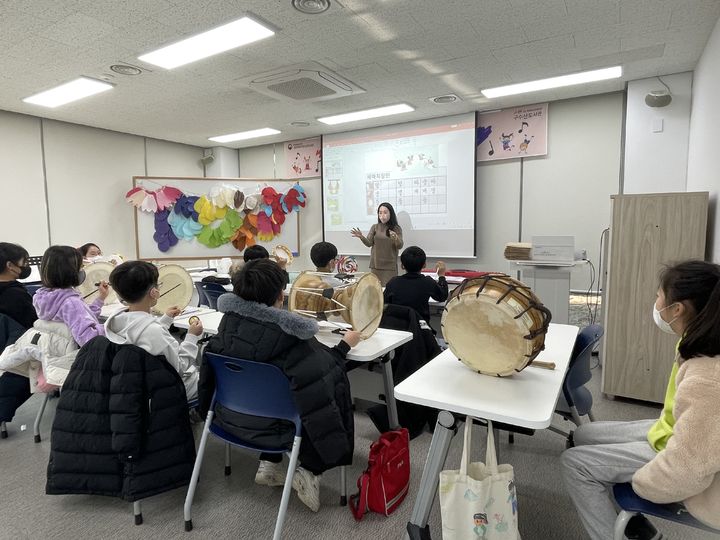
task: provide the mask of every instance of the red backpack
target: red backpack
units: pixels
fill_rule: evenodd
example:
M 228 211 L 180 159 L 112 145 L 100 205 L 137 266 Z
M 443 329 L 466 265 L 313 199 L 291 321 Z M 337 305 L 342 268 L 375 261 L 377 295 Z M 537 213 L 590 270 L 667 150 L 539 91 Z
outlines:
M 388 516 L 397 509 L 404 499 L 408 491 L 410 474 L 409 436 L 406 427 L 400 429 L 383 433 L 378 440 L 371 445 L 367 469 L 363 473 L 357 481 L 358 493 L 350 497 L 349 505 L 355 519 L 360 521 L 369 510 Z

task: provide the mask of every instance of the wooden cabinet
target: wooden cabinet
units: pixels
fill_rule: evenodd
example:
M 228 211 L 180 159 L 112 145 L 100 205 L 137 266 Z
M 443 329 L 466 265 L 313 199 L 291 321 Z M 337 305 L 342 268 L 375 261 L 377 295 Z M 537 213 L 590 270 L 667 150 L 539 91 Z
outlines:
M 653 324 L 652 309 L 658 286 L 658 276 L 663 266 L 691 258 L 704 259 L 705 255 L 708 197 L 708 192 L 693 192 L 612 196 L 612 220 L 610 235 L 607 286 L 604 292 L 604 327 L 602 391 L 607 395 L 620 396 L 662 403 L 673 360 L 677 337 L 662 332 Z

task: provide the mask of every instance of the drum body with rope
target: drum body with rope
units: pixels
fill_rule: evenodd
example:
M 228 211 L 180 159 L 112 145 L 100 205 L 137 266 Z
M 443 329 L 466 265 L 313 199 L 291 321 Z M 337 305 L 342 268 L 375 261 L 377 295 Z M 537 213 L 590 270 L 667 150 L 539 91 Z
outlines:
M 329 273 L 307 271 L 300 274 L 293 283 L 288 302 L 288 310 L 324 321 L 333 316 L 340 317 L 364 338 L 370 337 L 378 328 L 383 313 L 383 294 L 380 282 L 374 274 L 358 274 L 340 279 Z
M 98 299 L 99 288 L 97 284 L 103 281 L 109 281 L 110 274 L 115 267 L 111 262 L 94 262 L 83 267 L 86 276 L 84 281 L 76 289 L 86 303 L 91 303 Z M 118 298 L 114 291 L 110 288 L 110 292 L 105 301 L 106 304 L 117 302 Z
M 527 285 L 504 274 L 489 274 L 481 277 L 466 280 L 452 292 L 443 312 L 441 324 L 443 336 L 452 351 L 462 362 L 475 371 L 488 375 L 507 376 L 520 371 L 530 364 L 544 348 L 544 340 L 552 314 L 539 300 Z

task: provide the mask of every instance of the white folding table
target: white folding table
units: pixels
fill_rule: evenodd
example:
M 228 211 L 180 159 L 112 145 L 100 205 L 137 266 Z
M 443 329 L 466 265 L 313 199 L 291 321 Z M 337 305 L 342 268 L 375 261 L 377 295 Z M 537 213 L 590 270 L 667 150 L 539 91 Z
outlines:
M 383 368 L 383 382 L 390 426 L 399 427 L 396 402 L 393 390 L 394 386 L 391 363 L 396 348 L 412 340 L 412 334 L 408 332 L 379 328 L 374 334 L 351 349 L 346 356 L 346 360 L 365 362 L 380 360 Z M 338 326 L 347 327 L 344 323 L 333 324 L 325 321 L 319 321 L 320 330 L 316 335 L 316 339 L 330 348 L 338 344 L 342 336 L 333 332 Z M 205 333 L 211 335 L 216 334 L 224 313 L 214 311 L 199 314 Z M 189 328 L 189 317 L 175 318 L 174 325 L 179 328 Z
M 425 465 L 420 486 L 407 529 L 409 536 L 412 540 L 430 540 L 430 533 L 427 523 L 438 488 L 439 474 L 444 465 L 450 444 L 460 422 L 467 416 L 490 420 L 532 429 L 544 429 L 550 425 L 555 407 L 568 366 L 578 331 L 576 326 L 557 324 L 551 324 L 545 338 L 545 349 L 536 360 L 556 363 L 553 370 L 529 367 L 509 377 L 495 377 L 476 373 L 459 361 L 452 352 L 448 349 L 407 378 L 395 388 L 395 397 L 399 400 L 440 409 L 437 422 Z

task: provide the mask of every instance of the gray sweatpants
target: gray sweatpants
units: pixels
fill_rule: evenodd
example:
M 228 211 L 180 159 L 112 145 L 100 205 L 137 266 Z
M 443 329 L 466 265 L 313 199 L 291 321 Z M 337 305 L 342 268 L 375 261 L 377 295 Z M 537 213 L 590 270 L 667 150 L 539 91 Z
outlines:
M 642 420 L 627 422 L 593 422 L 579 426 L 574 433 L 575 447 L 566 450 L 561 456 L 562 469 L 565 484 L 585 528 L 592 540 L 612 540 L 614 523 L 617 517 L 617 511 L 610 491 L 613 484 L 629 482 L 636 471 L 654 458 L 657 454 L 647 441 L 647 433 L 656 420 Z

